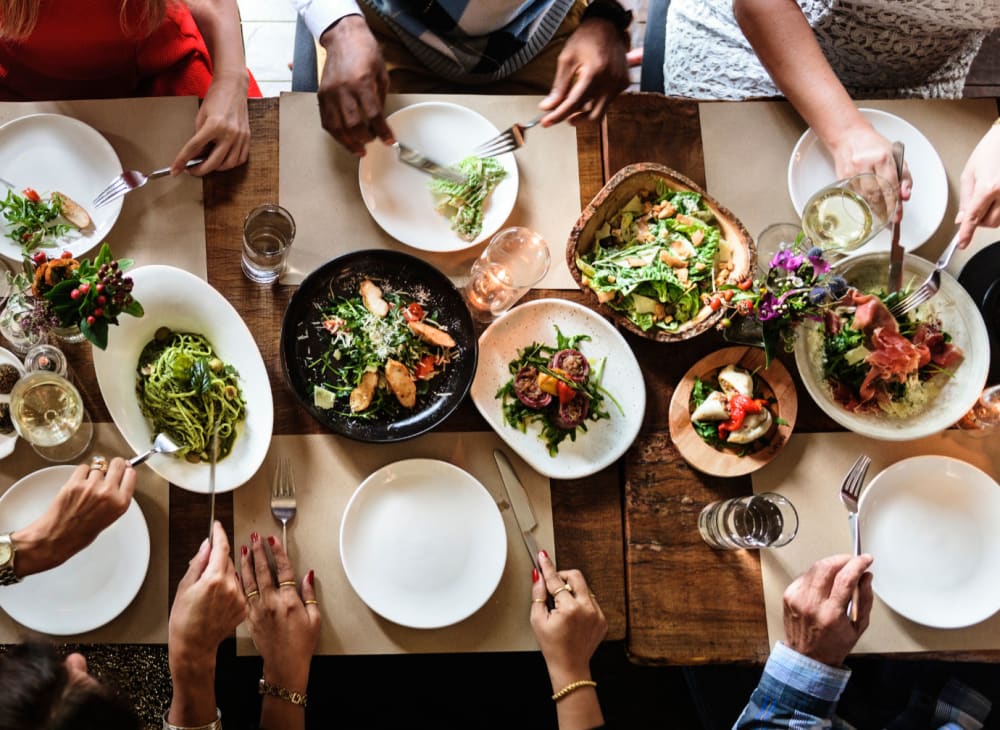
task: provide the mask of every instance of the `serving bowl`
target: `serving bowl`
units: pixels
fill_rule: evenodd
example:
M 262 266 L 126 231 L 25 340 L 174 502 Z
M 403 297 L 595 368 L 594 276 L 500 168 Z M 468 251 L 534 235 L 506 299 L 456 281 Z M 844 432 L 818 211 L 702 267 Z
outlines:
M 655 190 L 657 182 L 663 182 L 674 190 L 692 191 L 701 195 L 704 202 L 714 215 L 723 235 L 716 264 L 732 262 L 733 268 L 728 280 L 735 283 L 749 276 L 755 264 L 756 250 L 754 242 L 744 226 L 732 213 L 687 177 L 663 165 L 647 162 L 626 166 L 615 175 L 586 207 L 572 230 L 567 244 L 566 259 L 571 274 L 586 296 L 589 303 L 614 321 L 637 335 L 660 342 L 677 342 L 687 340 L 713 327 L 723 316 L 723 307 L 715 311 L 704 302 L 696 315 L 673 332 L 655 328 L 644 330 L 629 319 L 627 315 L 600 302 L 595 292 L 583 282 L 584 277 L 577 264 L 577 259 L 594 249 L 596 232 L 607 222 L 611 221 L 634 196 L 645 191 Z

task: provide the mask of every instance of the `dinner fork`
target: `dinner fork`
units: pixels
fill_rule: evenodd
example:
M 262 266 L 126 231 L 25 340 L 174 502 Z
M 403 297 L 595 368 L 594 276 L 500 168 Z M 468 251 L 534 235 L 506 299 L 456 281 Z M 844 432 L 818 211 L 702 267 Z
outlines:
M 855 557 L 861 554 L 860 530 L 858 523 L 858 500 L 871 460 L 867 455 L 860 455 L 844 478 L 841 486 L 840 497 L 849 513 L 848 520 L 852 535 L 853 547 L 853 553 Z M 856 585 L 851 601 L 848 605 L 848 613 L 851 621 L 856 621 L 857 617 L 859 594 L 859 589 Z
M 150 180 L 166 176 L 170 173 L 171 167 L 156 170 L 148 174 L 144 174 L 136 170 L 125 171 L 117 177 L 94 199 L 93 204 L 96 209 L 106 205 L 129 192 L 143 186 Z M 185 163 L 185 168 L 189 169 L 204 162 L 204 158 L 195 158 Z
M 506 130 L 476 148 L 473 153 L 475 156 L 483 158 L 494 157 L 517 150 L 525 144 L 525 134 L 526 130 L 536 126 L 548 112 L 544 112 L 528 122 L 523 124 L 516 123 Z
M 934 270 L 918 288 L 905 297 L 896 302 L 889 310 L 896 318 L 911 311 L 928 300 L 936 294 L 940 287 L 941 273 L 948 265 L 958 245 L 959 237 L 957 232 L 937 261 Z
M 296 501 L 293 472 L 290 461 L 286 456 L 279 460 L 276 470 L 275 480 L 272 490 L 270 502 L 271 511 L 274 518 L 282 523 L 282 544 L 288 551 L 287 540 L 287 523 L 296 515 Z

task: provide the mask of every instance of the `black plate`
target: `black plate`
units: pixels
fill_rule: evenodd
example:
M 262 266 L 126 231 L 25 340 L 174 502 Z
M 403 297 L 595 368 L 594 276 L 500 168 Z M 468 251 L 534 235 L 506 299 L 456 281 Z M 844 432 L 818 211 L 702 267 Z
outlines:
M 281 334 L 282 365 L 289 386 L 305 409 L 318 421 L 335 433 L 368 443 L 388 443 L 415 437 L 432 429 L 454 411 L 469 390 L 476 370 L 478 345 L 473 321 L 460 293 L 447 277 L 428 263 L 407 254 L 383 250 L 367 250 L 354 252 L 329 261 L 307 277 L 290 300 L 283 319 Z M 311 375 L 306 363 L 326 348 L 329 338 L 320 324 L 316 302 L 326 300 L 331 296 L 356 296 L 361 280 L 370 279 L 385 291 L 399 291 L 412 295 L 426 310 L 437 314 L 437 320 L 456 342 L 456 352 L 448 368 L 430 381 L 430 391 L 419 396 L 415 408 L 392 420 L 356 418 L 314 406 Z
M 985 247 L 975 254 L 964 266 L 958 278 L 959 282 L 968 292 L 979 308 L 987 327 L 990 341 L 991 360 L 988 383 L 993 384 L 1000 382 L 1000 240 Z

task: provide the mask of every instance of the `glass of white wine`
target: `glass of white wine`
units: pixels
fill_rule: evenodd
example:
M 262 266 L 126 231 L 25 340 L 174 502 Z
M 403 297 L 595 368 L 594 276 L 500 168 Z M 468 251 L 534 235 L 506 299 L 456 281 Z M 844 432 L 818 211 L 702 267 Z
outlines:
M 36 453 L 49 461 L 64 462 L 75 460 L 89 447 L 93 434 L 93 425 L 84 405 L 79 391 L 70 381 L 54 372 L 40 370 L 28 374 L 16 383 L 11 393 L 10 411 L 11 419 L 18 434 L 31 444 Z
M 802 215 L 802 226 L 811 243 L 827 252 L 847 252 L 855 250 L 869 241 L 895 218 L 899 203 L 898 186 L 872 173 L 863 173 L 834 183 L 815 193 L 805 205 Z

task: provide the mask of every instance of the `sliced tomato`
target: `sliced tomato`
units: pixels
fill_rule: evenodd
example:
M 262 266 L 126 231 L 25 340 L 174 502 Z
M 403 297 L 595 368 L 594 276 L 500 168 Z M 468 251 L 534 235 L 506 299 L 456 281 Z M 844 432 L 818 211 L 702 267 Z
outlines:
M 41 199 L 39 193 L 32 188 L 28 187 L 22 191 L 24 197 L 30 201 L 35 203 L 39 203 Z
M 412 302 L 404 309 L 403 314 L 404 318 L 408 321 L 420 321 L 424 318 L 425 314 L 423 307 L 418 302 Z
M 560 380 L 557 383 L 557 396 L 560 404 L 566 404 L 573 400 L 576 396 L 576 390 L 571 386 Z
M 337 318 L 331 318 L 323 321 L 323 326 L 325 330 L 331 334 L 336 334 L 343 326 L 345 324 L 343 319 Z
M 413 372 L 414 377 L 418 379 L 426 379 L 432 376 L 435 372 L 436 365 L 434 356 L 429 354 L 423 357 L 415 366 Z

